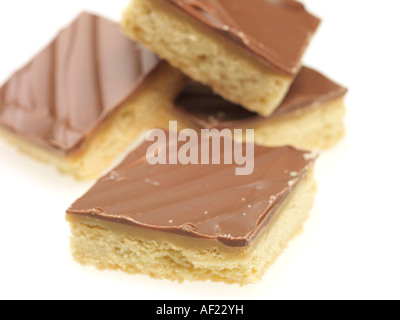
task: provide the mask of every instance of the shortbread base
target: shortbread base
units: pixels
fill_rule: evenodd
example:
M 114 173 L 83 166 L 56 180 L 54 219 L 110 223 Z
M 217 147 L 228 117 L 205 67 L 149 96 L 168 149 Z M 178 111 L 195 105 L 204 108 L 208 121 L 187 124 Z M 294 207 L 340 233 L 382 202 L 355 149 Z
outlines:
M 268 146 L 280 146 L 289 145 L 306 150 L 312 150 L 316 149 L 323 150 L 334 147 L 345 136 L 345 124 L 344 120 L 346 113 L 344 98 L 340 98 L 329 102 L 323 103 L 315 107 L 285 116 L 269 120 L 255 128 L 255 142 L 261 145 Z

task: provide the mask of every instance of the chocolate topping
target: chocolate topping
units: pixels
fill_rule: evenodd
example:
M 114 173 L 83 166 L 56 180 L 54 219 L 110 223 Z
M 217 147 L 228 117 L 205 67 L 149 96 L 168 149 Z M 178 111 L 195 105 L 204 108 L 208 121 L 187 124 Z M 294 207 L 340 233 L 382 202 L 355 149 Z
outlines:
M 201 239 L 214 239 L 227 246 L 236 247 L 249 246 L 259 232 L 268 222 L 276 211 L 302 178 L 313 163 L 316 156 L 290 147 L 270 148 L 255 146 L 255 171 L 249 176 L 235 176 L 236 165 L 205 165 L 183 164 L 151 165 L 146 161 L 146 151 L 151 144 L 146 142 L 128 156 L 121 165 L 97 182 L 94 187 L 68 209 L 67 214 L 86 216 L 122 224 L 129 225 Z M 178 150 L 184 143 L 179 142 Z M 221 143 L 221 156 L 224 148 Z
M 195 82 L 190 83 L 181 93 L 175 101 L 175 106 L 177 110 L 183 113 L 193 122 L 203 128 L 230 128 L 246 126 L 251 127 L 274 118 L 285 115 L 308 108 L 316 107 L 321 103 L 330 101 L 346 95 L 347 89 L 330 80 L 315 70 L 305 67 L 303 67 L 295 79 L 287 95 L 281 105 L 277 108 L 273 114 L 267 117 L 263 117 L 244 108 L 227 101 L 221 97 L 213 93 L 211 89 Z
M 225 35 L 250 51 L 279 70 L 294 77 L 300 67 L 302 57 L 312 37 L 318 28 L 320 20 L 307 12 L 301 3 L 291 0 L 174 0 L 166 0 L 180 8 L 197 20 L 209 27 Z
M 156 56 L 125 37 L 117 24 L 88 13 L 83 13 L 68 27 L 60 32 L 56 39 L 23 68 L 14 74 L 0 89 L 0 124 L 32 141 L 64 154 L 69 154 L 81 146 L 89 134 L 130 97 L 143 82 L 145 78 L 158 62 Z

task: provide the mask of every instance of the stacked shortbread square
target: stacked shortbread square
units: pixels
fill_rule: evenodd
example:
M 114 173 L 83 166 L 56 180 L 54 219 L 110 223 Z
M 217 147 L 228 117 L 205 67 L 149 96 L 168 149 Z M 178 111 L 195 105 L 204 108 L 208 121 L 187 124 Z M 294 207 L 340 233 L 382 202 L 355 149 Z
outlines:
M 307 12 L 303 5 L 297 1 L 287 0 L 272 1 L 268 0 L 202 0 L 198 1 L 162 0 L 133 0 L 123 14 L 123 29 L 126 34 L 156 53 L 194 80 L 209 88 L 201 88 L 201 84 L 190 84 L 168 108 L 169 116 L 166 120 L 178 120 L 183 127 L 189 126 L 198 130 L 205 128 L 240 128 L 255 129 L 256 142 L 266 146 L 292 145 L 304 149 L 324 149 L 334 146 L 344 135 L 343 119 L 345 114 L 344 99 L 347 90 L 316 71 L 301 65 L 302 57 L 321 20 Z M 167 127 L 166 121 L 162 127 Z

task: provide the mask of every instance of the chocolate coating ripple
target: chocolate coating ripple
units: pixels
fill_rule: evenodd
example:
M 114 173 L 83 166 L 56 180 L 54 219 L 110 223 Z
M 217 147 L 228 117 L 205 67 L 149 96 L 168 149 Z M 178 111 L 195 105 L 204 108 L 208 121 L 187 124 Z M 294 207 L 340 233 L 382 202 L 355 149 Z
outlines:
M 209 27 L 225 35 L 253 53 L 260 58 L 279 70 L 293 77 L 299 69 L 302 57 L 312 37 L 318 28 L 320 20 L 307 12 L 302 4 L 293 0 L 165 0 L 177 6 L 197 20 Z
M 140 85 L 148 72 L 153 69 L 158 61 L 156 56 L 125 37 L 120 30 L 118 24 L 88 13 L 83 13 L 68 27 L 60 32 L 52 42 L 24 67 L 15 73 L 0 89 L 0 124 L 25 138 L 63 154 L 68 154 L 74 151 L 84 143 L 87 136 L 131 96 Z
M 250 245 L 258 233 L 268 222 L 272 216 L 306 173 L 309 167 L 313 164 L 315 157 L 307 157 L 305 152 L 290 147 L 272 148 L 255 146 L 255 170 L 250 176 L 235 176 L 235 165 L 171 165 L 150 165 L 146 160 L 146 151 L 150 144 L 146 142 L 133 152 L 114 170 L 97 182 L 91 190 L 73 204 L 68 210 L 68 214 L 87 216 L 112 222 L 197 238 L 217 240 L 227 246 L 238 247 Z M 178 148 L 184 143 L 179 141 Z M 224 150 L 221 145 L 221 155 Z

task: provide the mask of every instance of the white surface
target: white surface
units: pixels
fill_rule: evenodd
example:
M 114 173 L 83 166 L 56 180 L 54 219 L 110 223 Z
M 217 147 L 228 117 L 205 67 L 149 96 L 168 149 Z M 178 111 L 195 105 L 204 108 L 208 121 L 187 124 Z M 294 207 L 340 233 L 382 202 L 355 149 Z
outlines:
M 321 70 L 349 87 L 351 91 L 348 97 L 348 136 L 337 148 L 323 154 L 317 166 L 319 190 L 314 209 L 302 235 L 295 240 L 267 273 L 261 283 L 241 288 L 222 284 L 204 283 L 187 283 L 180 285 L 167 281 L 152 280 L 144 276 L 131 276 L 118 272 L 100 272 L 92 268 L 84 268 L 73 262 L 68 249 L 69 229 L 64 220 L 64 210 L 87 190 L 91 183 L 81 184 L 59 174 L 52 168 L 26 157 L 0 140 L 0 255 L 0 298 L 54 298 L 195 299 L 362 298 L 400 298 L 400 229 L 399 189 L 400 175 L 400 158 L 398 148 L 400 108 L 399 97 L 400 50 L 398 42 L 400 2 L 391 0 L 369 1 L 325 0 L 305 0 L 308 8 L 325 20 L 306 57 L 306 63 Z M 117 19 L 128 0 L 98 1 L 76 1 L 14 0 L 0 2 L 0 39 L 1 43 L 0 82 L 4 81 L 16 68 L 21 66 L 49 41 L 59 28 L 69 23 L 83 8 Z

